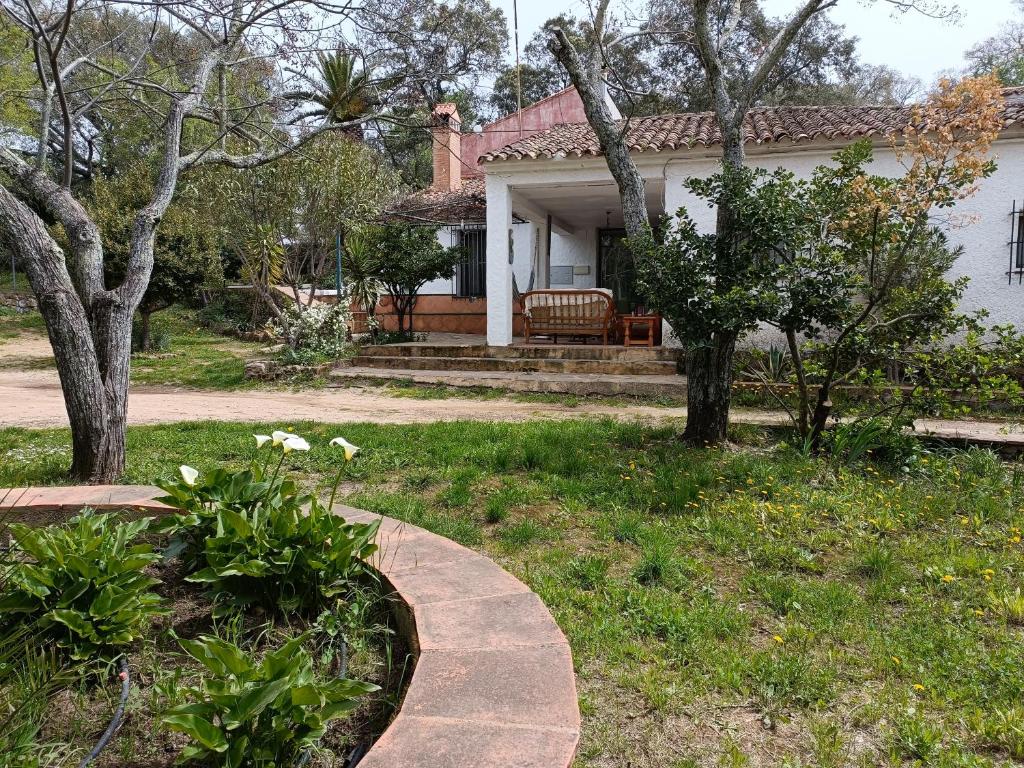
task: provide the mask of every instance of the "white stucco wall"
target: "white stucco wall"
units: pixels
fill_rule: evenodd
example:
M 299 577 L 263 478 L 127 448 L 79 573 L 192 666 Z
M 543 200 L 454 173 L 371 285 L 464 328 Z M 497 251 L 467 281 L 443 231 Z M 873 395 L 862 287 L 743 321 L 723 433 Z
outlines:
M 569 282 L 552 280 L 551 288 L 596 288 L 597 274 L 597 257 L 596 230 L 592 228 L 581 228 L 571 235 L 552 233 L 551 248 L 551 267 L 585 268 L 589 273 L 571 275 Z M 552 269 L 552 275 L 558 274 Z
M 538 228 L 529 222 L 512 224 L 515 254 L 513 267 L 520 290 L 526 291 L 530 275 L 533 252 L 533 232 Z M 454 295 L 456 290 L 454 274 L 450 277 L 430 281 L 423 286 L 418 295 Z M 458 246 L 458 227 L 440 227 L 437 232 L 437 241 L 445 247 Z
M 934 222 L 948 233 L 952 246 L 963 245 L 964 253 L 952 269 L 951 278 L 968 277 L 969 281 L 961 305 L 965 312 L 986 309 L 989 313 L 988 324 L 1024 324 L 1024 286 L 1008 283 L 1009 251 L 1011 212 L 1016 198 L 1018 211 L 1024 198 L 1024 139 L 997 141 L 994 155 L 998 168 L 992 177 L 983 181 L 974 196 L 961 202 L 952 210 L 935 211 Z M 719 165 L 713 159 L 675 160 L 666 167 L 666 211 L 674 212 L 684 206 L 703 231 L 713 232 L 715 212 L 683 188 L 682 181 L 689 176 L 707 176 L 717 171 Z M 748 157 L 748 164 L 771 170 L 782 166 L 803 178 L 809 178 L 817 166 L 830 163 L 833 151 L 802 151 Z M 875 150 L 871 171 L 886 176 L 902 176 L 903 170 L 890 148 L 880 147 Z

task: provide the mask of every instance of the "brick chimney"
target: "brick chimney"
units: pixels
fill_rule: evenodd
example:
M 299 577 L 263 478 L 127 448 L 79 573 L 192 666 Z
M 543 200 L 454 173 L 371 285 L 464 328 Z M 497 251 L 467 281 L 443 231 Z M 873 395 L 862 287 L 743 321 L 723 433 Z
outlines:
M 431 189 L 441 191 L 455 191 L 461 188 L 462 180 L 461 151 L 461 119 L 454 103 L 443 103 L 436 105 L 432 113 L 432 155 L 433 177 Z

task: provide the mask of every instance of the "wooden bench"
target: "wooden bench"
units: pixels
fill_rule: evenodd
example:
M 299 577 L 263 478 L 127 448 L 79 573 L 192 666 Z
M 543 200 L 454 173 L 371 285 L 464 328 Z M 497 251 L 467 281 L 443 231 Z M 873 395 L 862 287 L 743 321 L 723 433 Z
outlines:
M 601 338 L 603 344 L 607 345 L 615 320 L 614 302 L 610 293 L 600 289 L 559 290 L 547 289 L 527 292 L 523 296 L 523 314 L 525 322 L 525 337 L 528 344 L 533 335 L 550 336 L 555 344 L 559 335 L 570 336 L 592 336 Z

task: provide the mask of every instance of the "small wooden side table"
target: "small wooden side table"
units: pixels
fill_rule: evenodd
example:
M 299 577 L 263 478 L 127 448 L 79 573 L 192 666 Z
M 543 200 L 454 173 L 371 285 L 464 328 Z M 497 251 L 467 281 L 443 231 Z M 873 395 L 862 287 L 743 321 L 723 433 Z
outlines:
M 654 347 L 656 328 L 661 322 L 661 315 L 624 315 L 622 319 L 624 334 L 624 347 L 641 346 Z M 644 329 L 647 333 L 639 338 L 635 337 L 634 330 Z

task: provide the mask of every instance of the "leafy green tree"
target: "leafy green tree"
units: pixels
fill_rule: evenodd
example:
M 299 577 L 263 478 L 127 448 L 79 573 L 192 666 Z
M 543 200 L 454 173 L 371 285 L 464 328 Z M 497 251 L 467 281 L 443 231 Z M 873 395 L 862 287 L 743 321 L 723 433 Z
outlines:
M 413 333 L 413 316 L 420 288 L 431 280 L 450 277 L 464 253 L 460 247 L 445 247 L 438 242 L 436 228 L 406 225 L 389 225 L 366 228 L 363 232 L 373 265 L 367 270 L 374 275 L 391 299 L 397 316 L 399 332 L 411 337 Z
M 746 158 L 744 122 L 749 109 L 765 97 L 768 88 L 786 69 L 786 61 L 799 46 L 800 37 L 841 0 L 802 0 L 764 44 L 751 50 L 744 27 L 757 21 L 762 10 L 759 0 L 726 2 L 722 0 L 691 0 L 678 6 L 693 20 L 677 30 L 694 49 L 697 66 L 694 75 L 711 98 L 711 110 L 720 135 L 721 161 L 728 185 L 733 185 Z M 587 118 L 619 190 L 625 229 L 630 238 L 647 238 L 650 226 L 644 179 L 632 157 L 626 134 L 616 122 L 602 97 L 603 70 L 609 63 L 605 45 L 587 48 L 578 46 L 564 29 L 554 27 L 548 47 L 568 73 L 583 101 Z M 693 349 L 686 359 L 688 383 L 688 415 L 683 439 L 698 445 L 717 444 L 726 439 L 736 338 L 724 329 L 714 335 L 710 344 Z M 731 261 L 722 249 L 726 243 L 742 243 L 736 222 L 742 214 L 734 210 L 728 195 L 719 199 L 716 212 L 717 252 Z M 951 10 L 935 0 L 885 0 L 903 13 L 915 10 L 934 15 L 948 15 Z M 602 40 L 602 30 L 608 25 L 610 0 L 598 0 L 593 16 L 596 40 Z M 652 46 L 678 46 L 679 36 L 671 33 L 662 40 L 650 36 Z
M 180 184 L 190 172 L 216 165 L 246 170 L 269 164 L 303 148 L 325 132 L 344 132 L 386 112 L 386 108 L 351 121 L 326 121 L 304 97 L 292 97 L 318 53 L 337 49 L 340 30 L 358 26 L 364 8 L 304 0 L 281 0 L 270 5 L 259 0 L 214 4 L 201 0 L 177 0 L 171 9 L 163 0 L 140 0 L 130 3 L 0 3 L 0 19 L 29 38 L 33 81 L 24 100 L 34 114 L 15 142 L 0 142 L 0 246 L 14 252 L 37 296 L 53 350 L 72 432 L 72 476 L 100 484 L 116 481 L 125 464 L 125 438 L 133 318 L 146 293 L 153 268 L 155 238 Z M 117 174 L 126 160 L 143 160 L 150 170 L 151 194 L 135 211 L 129 234 L 128 259 L 119 285 L 108 285 L 105 249 L 109 245 L 88 209 L 89 182 L 98 174 Z M 408 62 L 448 30 L 429 29 L 414 41 L 404 39 L 399 47 L 409 55 L 390 61 L 388 76 L 397 76 Z M 391 42 L 369 36 L 357 47 L 362 60 L 375 60 L 395 49 Z
M 606 16 L 600 46 L 596 40 L 592 22 L 561 14 L 546 21 L 525 46 L 521 71 L 524 105 L 529 105 L 570 85 L 570 77 L 546 46 L 554 28 L 561 29 L 579 50 L 598 51 L 607 72 L 610 95 L 624 114 L 649 114 L 710 110 L 712 100 L 696 47 L 678 42 L 690 39 L 695 19 L 693 4 L 662 0 L 649 0 L 638 30 L 626 32 L 618 20 Z M 824 15 L 811 20 L 802 30 L 754 102 L 758 104 L 813 105 L 842 104 L 903 104 L 920 88 L 920 84 L 887 67 L 862 63 L 857 52 L 857 38 L 847 35 L 845 28 Z M 748 2 L 728 52 L 727 68 L 736 82 L 749 77 L 752 64 L 784 25 Z M 516 110 L 516 71 L 511 65 L 498 73 L 489 102 L 495 113 L 505 115 Z M 729 7 L 718 3 L 710 9 L 715 26 L 724 25 Z
M 300 314 L 315 301 L 315 294 L 301 290 L 301 285 L 324 283 L 334 269 L 337 240 L 344 240 L 348 232 L 377 220 L 403 188 L 395 172 L 377 151 L 346 135 L 330 134 L 310 142 L 302 151 L 268 166 L 247 170 L 218 170 L 209 185 L 217 189 L 217 207 L 227 243 L 241 261 L 241 277 L 252 285 L 269 312 L 280 321 L 285 288 Z
M 177 304 L 195 300 L 200 291 L 218 286 L 223 280 L 221 231 L 209 214 L 209 208 L 196 198 L 195 189 L 192 194 L 186 193 L 168 207 L 154 241 L 154 264 L 150 280 L 139 306 L 140 328 L 138 347 L 140 351 L 149 351 L 151 347 L 151 315 Z M 112 284 L 119 284 L 124 278 L 129 258 L 130 233 L 135 212 L 151 192 L 148 169 L 138 163 L 114 178 L 99 178 L 93 186 L 89 208 L 109 245 L 106 252 L 105 277 Z
M 965 283 L 947 281 L 945 275 L 957 255 L 928 223 L 933 210 L 948 208 L 973 193 L 976 182 L 994 171 L 987 154 L 1000 129 L 1002 104 L 997 83 L 991 79 L 944 84 L 914 116 L 902 146 L 894 149 L 907 171 L 896 180 L 867 172 L 872 152 L 870 142 L 857 143 L 837 154 L 833 164 L 818 168 L 810 180 L 798 180 L 789 172 L 726 166 L 708 179 L 688 178 L 685 187 L 719 211 L 727 201 L 731 216 L 711 233 L 702 233 L 684 209 L 662 237 L 646 232 L 632 239 L 640 289 L 671 323 L 685 345 L 688 358 L 708 359 L 725 378 L 690 377 L 688 387 L 707 387 L 696 396 L 720 412 L 728 412 L 733 375 L 732 359 L 738 339 L 761 323 L 773 324 L 785 333 L 792 357 L 800 403 L 792 416 L 802 436 L 817 448 L 833 411 L 832 388 L 881 360 L 892 360 L 944 339 L 961 324 L 955 308 Z
M 739 339 L 758 324 L 777 316 L 783 301 L 779 288 L 779 265 L 786 254 L 800 251 L 810 236 L 810 220 L 806 186 L 782 169 L 772 172 L 744 167 L 727 168 L 708 178 L 689 178 L 684 187 L 714 208 L 729 200 L 735 215 L 728 225 L 704 234 L 684 208 L 660 238 L 650 231 L 630 240 L 637 265 L 638 288 L 669 322 L 684 346 L 688 359 L 712 354 L 715 364 L 726 371 L 727 381 L 706 383 L 702 378 L 691 377 L 688 387 L 707 387 L 697 398 L 727 412 L 733 371 L 730 362 Z
M 892 149 L 907 172 L 895 179 L 869 173 L 864 168 L 871 158 L 870 146 L 863 142 L 839 153 L 836 166 L 819 168 L 811 184 L 809 218 L 819 226 L 811 248 L 826 270 L 846 276 L 844 289 L 837 283 L 818 290 L 801 276 L 799 260 L 787 266 L 793 286 L 820 298 L 830 313 L 819 319 L 814 303 L 797 295 L 780 324 L 787 336 L 795 367 L 800 401 L 795 419 L 802 434 L 817 447 L 833 411 L 832 388 L 862 367 L 855 362 L 889 348 L 889 355 L 942 340 L 959 322 L 954 310 L 965 283 L 948 283 L 945 276 L 957 255 L 931 225 L 932 212 L 950 208 L 976 191 L 976 184 L 996 168 L 988 154 L 1002 127 L 1003 100 L 998 81 L 991 76 L 954 82 L 945 81 L 913 114 L 902 144 Z M 796 333 L 803 331 L 822 340 L 813 350 L 822 359 L 816 371 L 809 371 L 803 362 L 808 351 L 795 343 Z M 827 321 L 829 333 L 825 338 L 814 331 Z M 814 373 L 813 391 L 807 374 Z
M 504 12 L 487 0 L 453 0 L 447 3 L 436 0 L 369 0 L 360 6 L 359 19 L 363 40 L 372 39 L 381 52 L 377 59 L 380 71 L 388 78 L 402 72 L 411 76 L 404 79 L 410 105 L 425 104 L 431 106 L 442 101 L 452 92 L 475 88 L 482 78 L 492 76 L 500 67 L 507 47 L 508 33 Z

